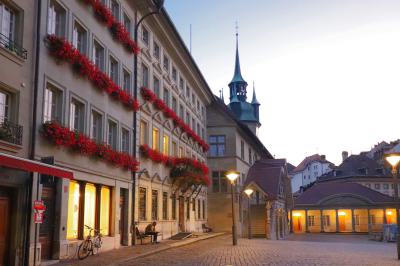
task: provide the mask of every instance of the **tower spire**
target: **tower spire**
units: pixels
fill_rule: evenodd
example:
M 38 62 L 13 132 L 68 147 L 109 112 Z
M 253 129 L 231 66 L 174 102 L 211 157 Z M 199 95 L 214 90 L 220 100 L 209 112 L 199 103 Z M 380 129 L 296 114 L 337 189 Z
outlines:
M 238 45 L 238 24 L 236 21 L 236 27 L 235 25 L 236 33 L 236 49 L 235 66 L 234 75 L 232 80 L 231 83 L 238 82 L 245 82 L 245 81 L 242 76 L 241 72 L 239 56 Z
M 251 104 L 255 105 L 254 104 L 260 105 L 260 104 L 257 99 L 256 96 L 255 88 L 255 84 L 253 80 L 253 95 Z

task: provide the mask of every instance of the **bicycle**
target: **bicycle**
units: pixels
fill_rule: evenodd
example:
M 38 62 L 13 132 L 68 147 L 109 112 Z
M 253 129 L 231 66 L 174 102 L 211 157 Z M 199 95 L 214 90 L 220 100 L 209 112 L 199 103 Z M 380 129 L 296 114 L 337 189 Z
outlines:
M 102 245 L 102 235 L 99 230 L 97 230 L 87 225 L 84 226 L 89 229 L 89 234 L 83 242 L 79 245 L 78 252 L 78 257 L 81 261 L 82 260 L 86 258 L 91 254 L 93 255 L 98 253 L 98 251 L 101 247 Z M 92 238 L 92 231 L 94 232 L 94 236 Z

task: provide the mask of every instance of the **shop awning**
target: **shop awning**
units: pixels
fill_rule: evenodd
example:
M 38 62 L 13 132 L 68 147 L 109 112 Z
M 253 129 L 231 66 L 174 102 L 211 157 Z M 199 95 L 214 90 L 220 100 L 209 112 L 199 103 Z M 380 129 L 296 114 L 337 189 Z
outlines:
M 19 170 L 23 170 L 29 172 L 36 172 L 42 174 L 64 178 L 73 179 L 73 172 L 64 169 L 59 167 L 35 161 L 14 156 L 8 154 L 0 153 L 0 166 L 3 166 Z

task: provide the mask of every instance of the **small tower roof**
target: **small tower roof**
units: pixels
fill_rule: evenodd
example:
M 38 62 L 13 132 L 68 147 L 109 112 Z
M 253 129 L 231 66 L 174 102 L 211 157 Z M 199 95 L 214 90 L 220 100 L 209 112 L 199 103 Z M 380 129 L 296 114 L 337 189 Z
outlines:
M 260 104 L 257 99 L 256 96 L 254 81 L 253 82 L 253 95 L 251 104 L 254 105 L 260 105 Z

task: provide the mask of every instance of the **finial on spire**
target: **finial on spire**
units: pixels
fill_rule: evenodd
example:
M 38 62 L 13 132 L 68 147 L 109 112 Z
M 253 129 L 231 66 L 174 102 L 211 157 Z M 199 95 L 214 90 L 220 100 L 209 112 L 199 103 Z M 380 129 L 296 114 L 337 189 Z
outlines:
M 238 33 L 239 25 L 238 27 L 238 22 L 236 19 L 235 25 L 236 33 L 236 37 L 238 37 Z

